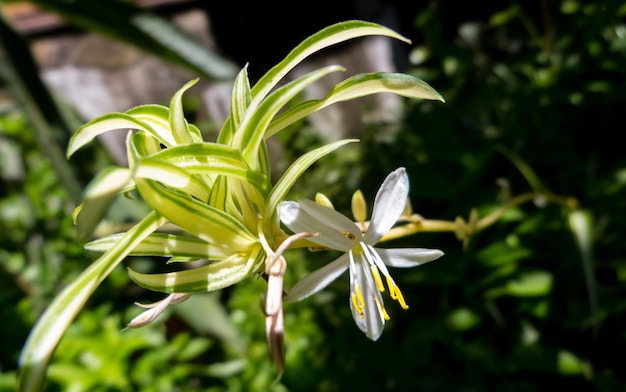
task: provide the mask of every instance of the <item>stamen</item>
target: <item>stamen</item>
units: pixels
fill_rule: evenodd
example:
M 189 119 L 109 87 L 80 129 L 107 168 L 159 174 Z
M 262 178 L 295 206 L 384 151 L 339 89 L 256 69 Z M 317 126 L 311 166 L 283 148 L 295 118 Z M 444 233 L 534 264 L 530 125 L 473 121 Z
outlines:
M 364 302 L 362 294 L 360 288 L 361 287 L 357 284 L 355 287 L 355 293 L 353 293 L 351 297 L 354 308 L 356 309 L 362 319 L 365 317 L 363 312 L 364 306 Z
M 394 287 L 396 287 L 395 283 L 393 281 L 390 277 L 391 276 L 386 276 L 385 275 L 387 284 L 390 290 L 390 295 L 392 299 L 396 300 L 397 298 L 397 296 L 394 290 Z
M 380 274 L 378 268 L 374 265 L 370 265 L 370 269 L 374 278 L 376 284 L 380 292 L 384 292 L 385 290 Z
M 360 309 L 362 309 L 365 307 L 363 297 L 360 289 L 360 285 L 357 284 L 356 286 L 356 290 L 358 298 L 358 301 Z
M 389 286 L 391 298 L 398 301 L 401 307 L 406 310 L 408 307 L 398 286 L 397 287 L 393 281 L 392 281 L 390 277 L 386 276 L 387 285 Z
M 351 297 L 354 308 L 356 309 L 359 314 L 361 319 L 363 319 L 364 318 L 364 314 L 362 310 L 358 305 L 357 301 L 356 294 L 352 294 L 352 297 Z

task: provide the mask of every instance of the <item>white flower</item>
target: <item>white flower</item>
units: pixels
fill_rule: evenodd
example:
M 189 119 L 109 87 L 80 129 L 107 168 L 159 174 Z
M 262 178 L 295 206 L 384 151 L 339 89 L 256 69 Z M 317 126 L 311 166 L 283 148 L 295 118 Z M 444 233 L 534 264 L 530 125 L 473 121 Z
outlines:
M 370 339 L 375 340 L 381 335 L 385 322 L 389 317 L 385 309 L 381 293 L 388 289 L 392 299 L 397 300 L 403 309 L 408 308 L 400 290 L 388 272 L 387 266 L 406 268 L 420 265 L 440 257 L 444 253 L 439 250 L 418 248 L 386 249 L 373 247 L 397 221 L 405 206 L 408 194 L 408 178 L 404 168 L 399 168 L 390 174 L 382 184 L 376 196 L 371 221 L 365 233 L 351 220 L 338 212 L 309 200 L 281 203 L 281 221 L 293 232 L 317 232 L 318 236 L 309 238 L 310 241 L 328 248 L 345 252 L 341 257 L 310 274 L 297 283 L 287 294 L 286 300 L 291 301 L 301 300 L 321 290 L 338 277 L 349 268 L 350 272 L 350 305 L 356 324 Z M 386 286 L 383 282 L 384 275 Z

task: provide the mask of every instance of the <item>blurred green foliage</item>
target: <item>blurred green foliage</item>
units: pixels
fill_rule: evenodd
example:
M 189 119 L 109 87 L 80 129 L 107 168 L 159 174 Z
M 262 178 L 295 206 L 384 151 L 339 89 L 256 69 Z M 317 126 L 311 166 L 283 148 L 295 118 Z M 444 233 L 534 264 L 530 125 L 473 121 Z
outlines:
M 626 96 L 626 2 L 560 1 L 489 3 L 456 7 L 440 1 L 427 2 L 414 16 L 412 64 L 408 71 L 425 80 L 445 96 L 446 104 L 406 101 L 406 115 L 398 131 L 382 134 L 379 126 L 363 136 L 361 144 L 348 147 L 317 164 L 294 191 L 311 199 L 318 190 L 328 195 L 338 209 L 349 211 L 349 194 L 360 186 L 370 203 L 381 181 L 394 168 L 405 166 L 410 177 L 412 209 L 427 218 L 453 220 L 475 208 L 482 217 L 497 208 L 505 197 L 542 189 L 579 199 L 580 210 L 537 200 L 508 211 L 497 224 L 471 238 L 465 247 L 450 233 L 423 233 L 393 243 L 442 249 L 446 256 L 423 267 L 393 273 L 410 308 L 388 307 L 391 318 L 381 339 L 373 343 L 359 333 L 349 312 L 347 276 L 312 298 L 285 306 L 287 371 L 274 390 L 456 391 L 541 391 L 552 385 L 596 391 L 624 390 L 626 377 L 619 355 L 626 347 L 626 244 L 622 236 L 626 231 L 626 158 L 620 148 L 621 116 Z M 60 345 L 49 372 L 50 390 L 155 391 L 169 390 L 242 391 L 270 390 L 276 374 L 268 362 L 260 301 L 266 282 L 253 280 L 172 308 L 170 316 L 144 329 L 118 332 L 139 310 L 130 306 L 132 301 L 147 302 L 160 299 L 130 284 L 123 269 L 119 269 L 100 287 Z M 71 219 L 72 203 L 18 107 L 0 107 L 0 239 L 0 313 L 0 390 L 14 390 L 18 354 L 31 326 L 54 294 L 94 258 L 77 244 Z M 286 287 L 334 257 L 328 253 L 311 254 L 289 251 Z M 299 152 L 317 141 L 306 123 L 281 138 L 287 151 Z M 106 154 L 94 146 L 95 153 L 70 163 L 94 171 Z M 121 203 L 114 211 L 115 217 L 133 213 L 133 205 Z M 135 259 L 127 263 L 151 263 L 149 259 Z

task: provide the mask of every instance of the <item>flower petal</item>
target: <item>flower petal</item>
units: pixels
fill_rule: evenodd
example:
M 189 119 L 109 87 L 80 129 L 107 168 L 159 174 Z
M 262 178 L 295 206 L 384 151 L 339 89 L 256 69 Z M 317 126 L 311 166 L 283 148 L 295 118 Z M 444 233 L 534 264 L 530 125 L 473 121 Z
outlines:
M 280 214 L 281 220 L 289 229 L 295 233 L 304 232 L 319 233 L 318 236 L 307 238 L 310 241 L 332 249 L 343 251 L 347 251 L 352 248 L 353 242 L 343 235 L 337 227 L 342 227 L 343 230 L 351 232 L 359 229 L 352 222 L 337 212 L 329 208 L 320 206 L 313 202 L 301 199 L 300 203 L 292 202 L 285 202 L 281 203 Z M 353 226 L 349 230 L 345 230 L 346 222 L 334 215 L 335 213 L 346 220 Z M 319 214 L 317 207 L 333 212 L 334 214 L 328 214 L 326 210 Z M 315 205 L 312 207 L 306 204 L 308 202 Z M 308 212 L 313 210 L 313 215 Z M 362 236 L 359 230 L 358 235 Z
M 443 255 L 442 251 L 436 249 L 414 248 L 402 248 L 390 249 L 374 248 L 375 250 L 382 259 L 386 265 L 398 268 L 404 268 L 415 267 L 436 259 Z
M 399 168 L 389 174 L 379 189 L 376 196 L 371 219 L 370 224 L 364 237 L 364 242 L 370 245 L 376 244 L 384 234 L 386 234 L 397 221 L 405 207 L 409 188 L 409 183 L 405 168 Z
M 350 277 L 351 297 L 357 290 L 357 283 L 361 292 L 360 300 L 362 299 L 364 307 L 362 313 L 357 310 L 354 305 L 354 301 L 350 298 L 350 306 L 354 320 L 358 327 L 372 340 L 377 340 L 383 332 L 385 321 L 376 302 L 376 297 L 382 303 L 382 298 L 379 291 L 375 287 L 369 270 L 365 270 L 366 266 L 361 260 L 353 261 L 350 270 Z
M 342 274 L 348 267 L 348 254 L 344 254 L 334 261 L 309 274 L 294 285 L 287 294 L 285 301 L 300 301 L 316 293 L 324 288 Z

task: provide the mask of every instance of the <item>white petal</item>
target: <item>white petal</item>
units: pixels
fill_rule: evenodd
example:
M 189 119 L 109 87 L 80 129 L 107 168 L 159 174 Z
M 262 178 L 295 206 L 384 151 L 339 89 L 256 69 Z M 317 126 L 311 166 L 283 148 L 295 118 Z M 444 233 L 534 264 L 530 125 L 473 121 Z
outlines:
M 285 301 L 298 301 L 306 298 L 316 293 L 324 288 L 342 274 L 348 267 L 349 260 L 348 258 L 348 254 L 345 254 L 334 261 L 324 266 L 308 275 L 295 284 L 287 294 Z
M 348 251 L 354 244 L 339 231 L 328 225 L 327 222 L 319 220 L 317 216 L 309 214 L 303 207 L 305 200 L 303 200 L 299 203 L 293 202 L 285 202 L 281 203 L 280 212 L 281 221 L 294 233 L 307 232 L 320 234 L 318 236 L 306 238 L 310 241 L 332 249 L 343 251 Z M 334 211 L 320 206 L 329 210 Z M 352 223 L 355 228 L 356 226 Z
M 436 259 L 442 256 L 443 252 L 436 249 L 414 248 L 400 248 L 390 249 L 374 248 L 375 250 L 385 263 L 389 266 L 400 268 L 404 268 L 415 267 Z
M 355 223 L 347 217 L 331 208 L 319 204 L 310 200 L 303 199 L 299 200 L 302 209 L 315 219 L 326 225 L 336 232 L 350 233 L 354 236 L 355 240 L 361 239 L 362 235 L 361 231 Z
M 356 261 L 355 266 L 351 268 L 351 295 L 356 289 L 356 283 L 359 283 L 364 303 L 364 310 L 363 308 L 364 317 L 362 318 L 360 313 L 355 308 L 351 297 L 350 300 L 350 306 L 354 320 L 358 327 L 365 333 L 367 337 L 373 340 L 377 340 L 383 332 L 385 321 L 381 315 L 374 296 L 378 296 L 380 301 L 382 301 L 380 293 L 375 287 L 370 274 L 369 267 L 367 267 L 359 261 Z M 363 269 L 368 268 L 368 270 Z
M 376 196 L 371 219 L 370 224 L 364 237 L 364 242 L 370 245 L 376 244 L 384 234 L 386 234 L 397 221 L 404 209 L 408 195 L 409 185 L 408 177 L 404 168 L 399 168 L 389 174 L 379 189 Z

